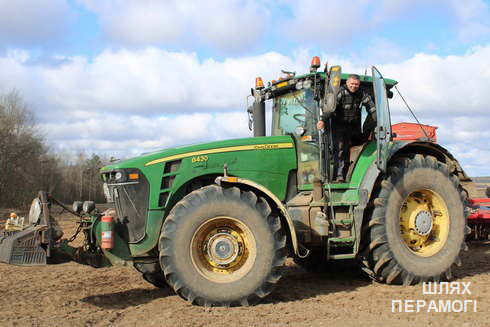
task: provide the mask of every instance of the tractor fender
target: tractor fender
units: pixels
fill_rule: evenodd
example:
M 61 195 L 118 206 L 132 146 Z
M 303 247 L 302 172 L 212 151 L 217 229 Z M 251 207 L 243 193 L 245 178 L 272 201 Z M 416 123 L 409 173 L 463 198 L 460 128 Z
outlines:
M 227 176 L 218 176 L 215 180 L 216 184 L 220 185 L 225 184 L 230 184 L 239 186 L 245 186 L 249 189 L 256 190 L 267 198 L 267 200 L 276 206 L 280 212 L 282 216 L 280 217 L 282 222 L 286 221 L 287 225 L 287 229 L 291 240 L 291 244 L 295 255 L 302 257 L 307 256 L 309 251 L 305 249 L 306 254 L 300 254 L 300 246 L 298 242 L 295 228 L 292 220 L 286 208 L 282 202 L 270 191 L 264 186 L 250 180 L 237 177 Z
M 438 160 L 448 165 L 450 172 L 455 173 L 461 182 L 472 181 L 466 174 L 457 160 L 448 150 L 438 144 L 430 142 L 395 142 L 389 151 L 387 161 L 390 162 L 395 157 L 402 155 L 415 154 L 430 155 L 434 156 Z M 368 168 L 360 184 L 360 190 L 366 190 L 369 199 L 376 180 L 381 172 L 377 167 L 375 159 Z
M 437 160 L 442 162 L 448 165 L 450 172 L 455 173 L 459 179 L 463 182 L 472 180 L 468 176 L 464 171 L 456 158 L 446 149 L 440 145 L 436 143 L 430 142 L 396 142 L 391 148 L 389 152 L 388 161 L 394 157 L 398 155 L 409 154 L 413 153 L 416 154 L 429 155 L 434 156 Z

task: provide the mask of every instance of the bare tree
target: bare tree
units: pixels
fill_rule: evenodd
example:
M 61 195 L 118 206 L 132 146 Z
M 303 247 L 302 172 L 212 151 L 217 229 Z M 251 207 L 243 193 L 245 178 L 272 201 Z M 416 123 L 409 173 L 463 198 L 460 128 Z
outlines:
M 0 206 L 16 207 L 28 203 L 39 189 L 43 187 L 49 187 L 50 172 L 56 170 L 54 161 L 46 155 L 47 149 L 37 129 L 34 114 L 30 111 L 16 90 L 0 96 Z
M 13 208 L 28 205 L 39 190 L 45 190 L 64 203 L 70 203 L 76 200 L 93 200 L 100 203 L 105 201 L 102 189 L 102 182 L 99 172 L 101 167 L 109 162 L 109 160 L 96 154 L 89 156 L 82 152 L 75 157 L 68 153 L 51 153 L 37 127 L 34 115 L 16 90 L 4 94 L 0 94 L 0 208 Z

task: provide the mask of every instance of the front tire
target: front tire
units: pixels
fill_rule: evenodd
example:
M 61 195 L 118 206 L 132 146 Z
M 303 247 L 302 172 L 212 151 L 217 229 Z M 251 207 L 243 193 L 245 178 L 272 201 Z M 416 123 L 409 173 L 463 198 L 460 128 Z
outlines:
M 257 197 L 252 191 L 245 192 L 235 187 L 225 188 L 215 185 L 210 185 L 197 190 L 189 194 L 176 204 L 164 222 L 159 243 L 160 262 L 167 281 L 180 296 L 194 304 L 206 306 L 228 306 L 253 304 L 269 294 L 281 276 L 281 268 L 285 260 L 286 252 L 286 238 L 282 231 L 280 220 L 277 216 L 271 215 L 271 209 L 265 199 Z
M 447 166 L 430 156 L 415 155 L 413 159 L 406 158 L 399 160 L 397 164 L 390 168 L 386 178 L 381 181 L 378 190 L 374 192 L 373 209 L 367 226 L 366 257 L 363 261 L 371 276 L 376 280 L 390 284 L 399 284 L 410 285 L 418 282 L 447 280 L 451 279 L 451 266 L 455 264 L 460 265 L 460 250 L 467 248 L 464 242 L 466 223 L 464 205 L 466 196 L 456 176 L 450 174 Z

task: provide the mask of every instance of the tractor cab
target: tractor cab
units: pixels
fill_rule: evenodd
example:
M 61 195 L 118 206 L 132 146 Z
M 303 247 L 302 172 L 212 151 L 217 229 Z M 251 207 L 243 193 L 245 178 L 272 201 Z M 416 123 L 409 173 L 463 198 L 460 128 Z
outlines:
M 317 72 L 319 61 L 316 56 L 312 61 L 312 65 L 308 74 L 297 76 L 293 73 L 286 72 L 286 76 L 277 81 L 273 80 L 265 88 L 261 79 L 257 77 L 255 89 L 251 89 L 255 100 L 253 107 L 249 111 L 252 115 L 254 136 L 265 136 L 265 102 L 272 99 L 272 117 L 271 136 L 288 135 L 292 136 L 296 144 L 298 169 L 297 174 L 297 181 L 298 189 L 309 188 L 315 179 L 319 178 L 326 182 L 331 182 L 333 164 L 331 146 L 333 124 L 326 127 L 324 132 L 317 130 L 316 125 L 321 115 L 329 111 L 334 113 L 336 102 L 329 99 L 335 99 L 340 88 L 346 81 L 350 74 L 342 74 L 339 66 L 334 66 L 327 72 Z M 391 137 L 391 124 L 388 103 L 388 99 L 393 95 L 390 90 L 397 82 L 393 80 L 383 78 L 377 69 L 372 67 L 372 76 L 360 75 L 361 86 L 360 90 L 370 94 L 377 107 L 377 126 L 373 126 L 368 117 L 366 108 L 361 108 L 362 118 L 362 139 L 354 141 L 349 157 L 349 167 L 346 178 L 348 183 L 351 179 L 355 164 L 364 148 L 370 146 L 378 151 L 378 165 L 381 171 L 385 169 L 387 151 Z

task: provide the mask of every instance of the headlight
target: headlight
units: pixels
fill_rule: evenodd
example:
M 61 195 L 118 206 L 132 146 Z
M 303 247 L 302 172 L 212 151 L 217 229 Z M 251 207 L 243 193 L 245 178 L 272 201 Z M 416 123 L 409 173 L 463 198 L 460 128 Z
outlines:
M 116 181 L 120 181 L 123 177 L 123 176 L 122 172 L 116 172 L 115 177 Z
M 77 213 L 80 213 L 82 210 L 83 206 L 83 202 L 81 201 L 74 201 L 73 205 L 72 206 L 72 210 Z
M 85 201 L 83 204 L 83 210 L 86 214 L 90 214 L 95 208 L 95 202 L 93 201 Z
M 107 203 L 112 203 L 114 202 L 109 188 L 107 184 L 108 183 L 103 183 L 103 189 L 104 195 L 106 199 Z

